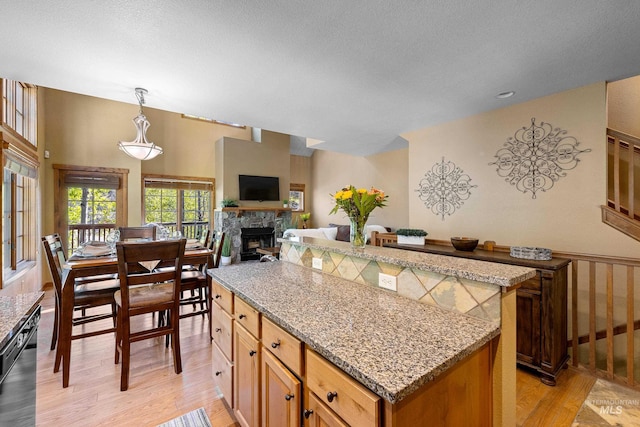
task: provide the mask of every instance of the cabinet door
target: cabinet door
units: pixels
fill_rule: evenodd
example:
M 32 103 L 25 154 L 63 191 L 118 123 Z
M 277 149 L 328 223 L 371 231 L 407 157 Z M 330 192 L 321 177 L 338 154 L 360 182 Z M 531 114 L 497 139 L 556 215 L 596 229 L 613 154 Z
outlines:
M 540 360 L 541 338 L 540 332 L 541 324 L 541 312 L 540 314 L 541 298 L 540 293 L 524 290 L 517 290 L 516 298 L 517 336 L 516 351 L 517 349 L 517 361 L 537 367 L 540 365 Z
M 235 364 L 234 381 L 234 402 L 237 420 L 242 426 L 249 427 L 258 427 L 260 423 L 260 350 L 259 341 L 241 326 L 237 324 L 235 326 L 234 349 Z
M 300 412 L 302 400 L 302 389 L 301 382 L 274 356 L 267 350 L 263 349 L 262 354 L 262 363 L 261 367 L 262 375 L 262 427 L 296 427 L 300 426 Z
M 223 396 L 230 408 L 234 408 L 232 388 L 233 382 L 233 365 L 225 356 L 220 348 L 214 343 L 212 346 L 212 356 L 213 380 L 214 387 L 218 387 L 220 392 Z
M 308 427 L 348 427 L 348 425 L 330 409 L 319 400 L 312 392 L 308 392 L 308 401 L 303 413 Z

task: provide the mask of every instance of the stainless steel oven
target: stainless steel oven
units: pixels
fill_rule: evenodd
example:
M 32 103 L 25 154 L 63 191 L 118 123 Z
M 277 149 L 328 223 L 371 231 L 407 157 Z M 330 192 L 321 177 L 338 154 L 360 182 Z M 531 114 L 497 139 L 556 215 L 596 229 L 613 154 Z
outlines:
M 40 306 L 23 320 L 16 333 L 0 351 L 0 426 L 35 426 L 36 391 L 37 337 L 38 322 L 40 318 Z

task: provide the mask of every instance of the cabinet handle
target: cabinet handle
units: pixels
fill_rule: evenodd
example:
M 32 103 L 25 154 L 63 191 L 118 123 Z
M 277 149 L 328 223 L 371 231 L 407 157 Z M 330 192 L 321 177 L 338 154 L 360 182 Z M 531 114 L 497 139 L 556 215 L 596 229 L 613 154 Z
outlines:
M 240 319 L 246 318 L 246 315 L 242 314 L 240 314 L 239 316 L 239 320 Z
M 272 342 L 271 346 L 274 350 L 275 349 L 280 346 L 280 340 L 276 341 L 278 342 Z
M 337 396 L 338 395 L 337 392 L 328 392 L 327 394 L 327 398 L 328 402 L 332 402 Z
M 249 352 L 249 354 L 251 357 L 255 355 L 256 353 L 256 351 L 252 350 Z
M 222 373 L 222 371 L 217 371 L 216 373 L 215 371 L 215 376 L 220 376 Z
M 293 397 L 294 399 L 294 395 L 292 394 L 286 394 L 285 396 L 285 400 L 290 401 Z
M 221 298 L 221 295 L 220 294 L 216 294 L 214 298 L 217 299 Z
M 215 332 L 221 332 L 221 328 L 217 328 L 216 327 Z
M 303 414 L 305 419 L 307 419 L 313 414 L 313 410 L 311 409 L 307 409 L 309 410 L 304 410 Z

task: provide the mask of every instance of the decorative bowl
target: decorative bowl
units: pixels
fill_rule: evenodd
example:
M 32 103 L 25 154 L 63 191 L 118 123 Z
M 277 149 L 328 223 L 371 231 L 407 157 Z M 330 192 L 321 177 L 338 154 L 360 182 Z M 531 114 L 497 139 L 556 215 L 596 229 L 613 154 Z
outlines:
M 451 242 L 455 249 L 462 251 L 473 251 L 477 247 L 478 243 L 478 239 L 469 237 L 451 237 Z

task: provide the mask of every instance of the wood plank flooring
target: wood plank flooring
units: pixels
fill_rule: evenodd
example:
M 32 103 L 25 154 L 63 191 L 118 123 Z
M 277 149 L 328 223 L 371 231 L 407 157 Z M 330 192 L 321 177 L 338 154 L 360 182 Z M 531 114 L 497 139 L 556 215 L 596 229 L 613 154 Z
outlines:
M 62 373 L 53 374 L 54 351 L 49 351 L 53 318 L 53 296 L 49 289 L 42 303 L 43 310 L 38 335 L 38 355 L 36 426 L 155 426 L 199 407 L 204 407 L 213 425 L 217 427 L 237 426 L 236 420 L 212 387 L 211 354 L 207 322 L 200 317 L 191 317 L 181 321 L 181 348 L 183 371 L 180 375 L 174 373 L 171 350 L 164 347 L 164 337 L 134 343 L 132 350 L 129 390 L 124 392 L 119 389 L 120 365 L 114 364 L 114 335 L 109 334 L 73 341 L 72 346 L 70 384 L 68 388 L 62 388 Z M 153 321 L 149 315 L 146 321 Z
M 217 398 L 216 392 L 212 387 L 211 354 L 207 323 L 200 317 L 191 317 L 181 321 L 183 373 L 175 375 L 170 348 L 166 349 L 161 338 L 137 343 L 132 347 L 131 369 L 129 391 L 119 391 L 120 365 L 114 365 L 114 336 L 110 334 L 73 341 L 72 346 L 70 385 L 67 389 L 62 389 L 61 372 L 53 374 L 54 351 L 49 350 L 53 317 L 53 293 L 48 290 L 42 304 L 43 312 L 38 337 L 37 426 L 155 426 L 199 407 L 204 407 L 214 427 L 235 427 L 239 425 L 223 400 Z M 517 369 L 517 426 L 570 426 L 579 409 L 596 379 L 583 372 L 570 368 L 559 376 L 557 386 L 551 387 L 542 384 L 537 377 L 526 371 Z

